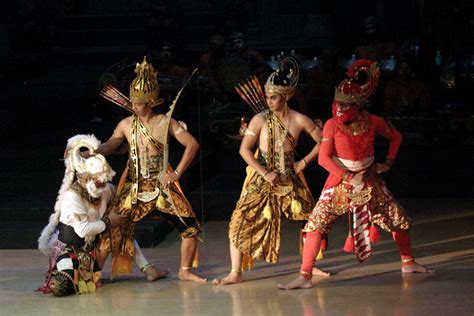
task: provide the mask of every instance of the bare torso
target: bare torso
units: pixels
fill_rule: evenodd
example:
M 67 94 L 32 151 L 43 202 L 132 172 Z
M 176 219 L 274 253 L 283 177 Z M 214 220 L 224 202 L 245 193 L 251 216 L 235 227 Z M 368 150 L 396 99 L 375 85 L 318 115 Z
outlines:
M 300 122 L 301 118 L 300 119 L 301 114 L 295 111 L 290 110 L 287 116 L 280 119 L 284 127 L 282 131 L 280 128 L 274 128 L 274 140 L 284 139 L 283 146 L 285 152 L 291 152 L 297 141 L 300 135 L 303 130 L 303 126 Z M 265 113 L 258 114 L 259 118 L 257 126 L 258 131 L 252 131 L 258 135 L 258 146 L 261 151 L 268 152 L 268 129 L 266 124 L 266 120 Z M 284 134 L 286 134 L 293 139 L 293 145 L 287 138 Z
M 166 122 L 164 119 L 165 116 L 162 114 L 157 114 L 146 120 L 142 120 L 143 123 L 152 136 L 156 139 L 159 139 L 160 135 L 164 130 Z M 158 149 L 149 142 L 141 133 L 137 133 L 137 147 L 139 153 L 147 149 L 147 154 L 151 156 L 155 156 L 159 154 Z M 127 140 L 128 144 L 132 143 L 131 135 L 131 131 L 133 119 L 133 116 L 131 116 L 126 118 L 120 123 L 119 127 L 122 128 L 124 136 Z

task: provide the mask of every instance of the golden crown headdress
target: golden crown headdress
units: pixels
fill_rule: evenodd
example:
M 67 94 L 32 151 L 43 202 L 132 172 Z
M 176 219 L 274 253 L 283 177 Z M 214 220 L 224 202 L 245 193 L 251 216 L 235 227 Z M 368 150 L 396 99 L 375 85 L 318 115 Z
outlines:
M 341 103 L 348 104 L 360 104 L 363 100 L 361 93 L 361 89 L 359 85 L 355 83 L 350 79 L 344 79 L 338 86 L 335 90 L 334 101 Z
M 137 63 L 135 69 L 136 77 L 130 85 L 130 100 L 133 102 L 138 102 L 151 103 L 152 106 L 156 106 L 162 103 L 164 99 L 157 99 L 160 92 L 159 84 L 156 77 L 157 73 L 154 69 L 152 65 L 146 61 L 146 56 L 141 63 Z

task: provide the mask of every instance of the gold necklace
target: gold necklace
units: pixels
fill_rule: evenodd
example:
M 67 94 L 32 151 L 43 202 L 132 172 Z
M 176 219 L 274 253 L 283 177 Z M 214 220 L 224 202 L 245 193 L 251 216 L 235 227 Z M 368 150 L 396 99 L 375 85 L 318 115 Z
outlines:
M 148 165 L 149 163 L 149 149 L 148 144 L 144 144 L 143 138 L 143 134 L 142 136 L 140 132 L 139 135 L 139 167 L 140 173 L 143 178 L 148 179 L 150 176 Z
M 278 124 L 277 133 L 277 141 L 275 142 L 276 148 L 275 148 L 278 153 L 279 153 L 278 168 L 279 172 L 282 174 L 284 173 L 286 168 L 285 163 L 285 155 L 284 144 L 288 134 L 290 124 L 289 113 L 288 115 L 288 124 L 285 125 L 283 121 L 281 120 L 280 119 L 281 124 Z
M 137 130 L 138 135 L 139 159 L 139 171 L 142 177 L 146 179 L 148 179 L 150 176 L 148 165 L 149 163 L 149 149 L 148 144 L 145 144 L 142 133 L 138 132 Z M 154 116 L 149 122 L 153 123 Z M 143 122 L 144 126 L 148 129 L 148 128 L 145 124 L 145 122 Z

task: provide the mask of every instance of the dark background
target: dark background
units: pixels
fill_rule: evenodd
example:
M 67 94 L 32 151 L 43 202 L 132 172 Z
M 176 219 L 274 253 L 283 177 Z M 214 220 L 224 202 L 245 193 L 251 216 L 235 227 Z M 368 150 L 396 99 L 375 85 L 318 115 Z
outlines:
M 281 52 L 288 56 L 293 48 L 302 66 L 301 89 L 304 101 L 295 102 L 294 107 L 314 118 L 327 119 L 331 96 L 312 89 L 333 74 L 343 74 L 343 66 L 360 47 L 369 44 L 364 21 L 370 15 L 377 20 L 377 43 L 392 43 L 395 49 L 380 61 L 409 59 L 414 77 L 422 83 L 430 97 L 429 108 L 421 114 L 390 115 L 384 111 L 384 91 L 386 84 L 395 77 L 395 70 L 384 70 L 379 90 L 371 103 L 371 111 L 384 116 L 404 134 L 404 140 L 395 165 L 386 178 L 393 193 L 400 199 L 444 199 L 473 197 L 473 159 L 474 1 L 424 1 L 420 0 L 362 1 L 268 1 L 212 1 L 124 1 L 24 0 L 5 3 L 0 32 L 0 84 L 4 91 L 0 96 L 2 146 L 0 180 L 1 247 L 35 247 L 34 240 L 51 212 L 64 172 L 62 157 L 67 138 L 79 133 L 93 133 L 104 142 L 125 112 L 99 98 L 98 94 L 105 81 L 114 83 L 127 94 L 127 85 L 133 73 L 133 65 L 145 56 L 154 56 L 164 39 L 174 46 L 176 64 L 191 69 L 198 67 L 199 57 L 208 50 L 208 36 L 218 32 L 225 40 L 226 56 L 221 65 L 223 75 L 233 77 L 248 70 L 241 59 L 233 57 L 229 36 L 235 31 L 245 32 L 248 47 L 260 52 L 266 62 Z M 244 177 L 245 164 L 238 154 L 239 141 L 226 136 L 238 132 L 240 117 L 252 114 L 225 85 L 220 91 L 210 89 L 205 80 L 193 80 L 179 104 L 175 117 L 184 120 L 201 145 L 201 151 L 183 179 L 184 187 L 198 216 L 203 220 L 228 220 L 239 194 Z M 313 194 L 317 197 L 328 174 L 314 162 L 305 171 Z M 182 78 L 164 75 L 159 78 L 166 107 L 182 83 Z M 124 166 L 126 157 L 113 156 L 109 159 L 119 175 Z M 322 75 L 323 64 L 307 65 L 316 55 L 319 64 L 333 60 L 336 67 Z M 308 152 L 313 144 L 304 137 L 297 148 L 300 155 Z M 378 161 L 383 161 L 387 146 L 383 140 L 377 140 Z M 172 160 L 176 162 L 182 151 L 178 144 L 172 144 Z M 144 230 L 158 231 L 153 224 Z M 443 60 L 436 60 L 438 51 Z M 262 70 L 260 78 L 269 73 Z M 30 238 L 22 238 L 25 231 Z

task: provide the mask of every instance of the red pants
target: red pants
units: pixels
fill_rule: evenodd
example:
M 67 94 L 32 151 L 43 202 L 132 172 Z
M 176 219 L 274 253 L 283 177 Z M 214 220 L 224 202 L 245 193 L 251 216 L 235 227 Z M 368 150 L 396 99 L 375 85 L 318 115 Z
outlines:
M 301 271 L 310 276 L 313 268 L 316 256 L 320 250 L 322 234 L 318 231 L 306 232 L 306 240 L 304 245 L 302 262 Z M 399 249 L 402 260 L 405 259 L 412 258 L 411 243 L 409 234 L 407 230 L 398 230 L 391 233 Z

